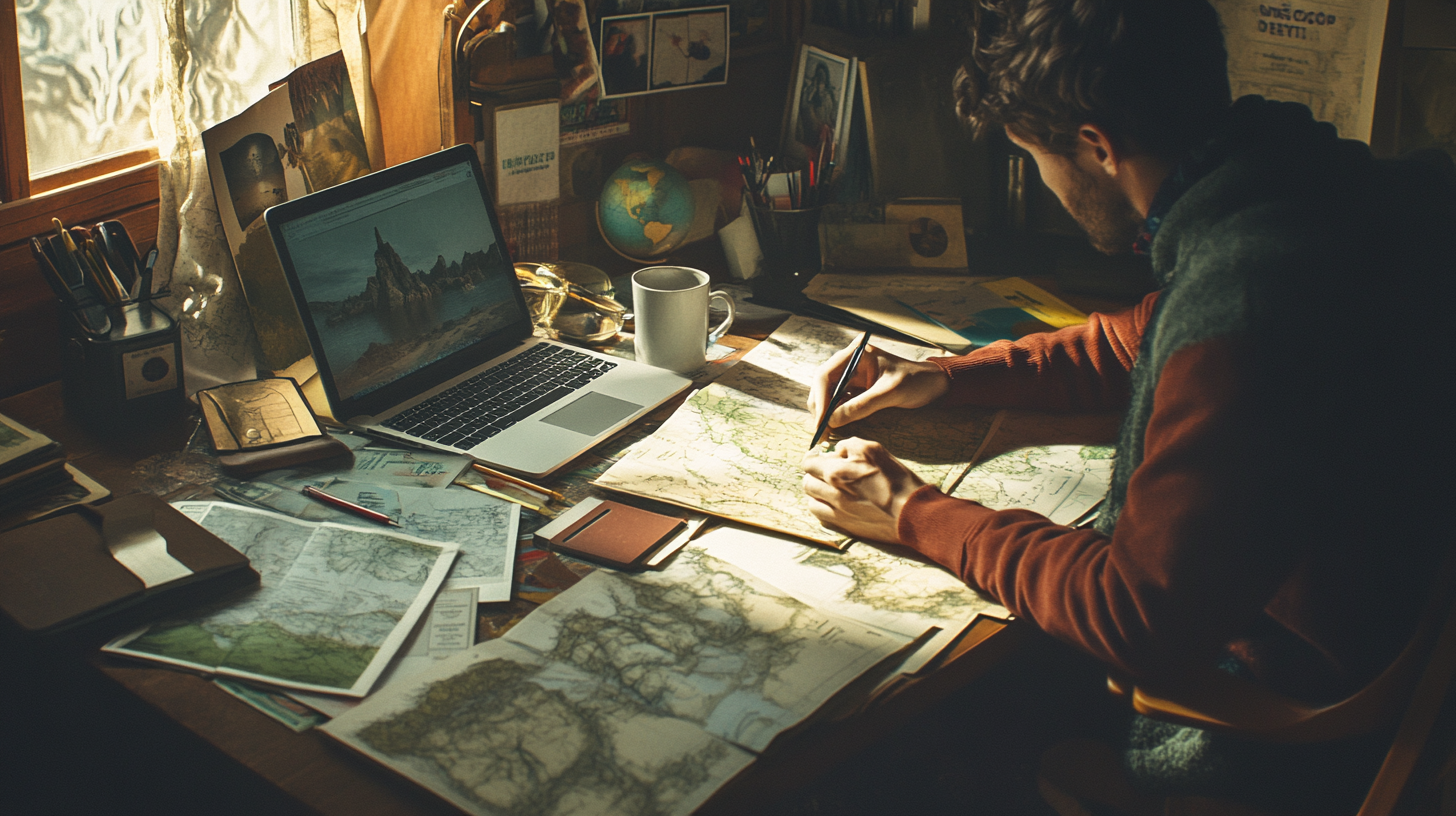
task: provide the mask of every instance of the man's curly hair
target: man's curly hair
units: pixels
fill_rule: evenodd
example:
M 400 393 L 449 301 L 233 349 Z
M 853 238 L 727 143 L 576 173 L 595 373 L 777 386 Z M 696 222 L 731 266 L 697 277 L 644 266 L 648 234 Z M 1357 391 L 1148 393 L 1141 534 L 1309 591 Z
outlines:
M 954 81 L 957 113 L 979 132 L 990 126 L 1003 126 L 1050 151 L 1066 154 L 1073 150 L 1079 126 L 1090 123 L 1103 128 L 1120 147 L 1174 156 L 1196 144 L 1217 124 L 1230 105 L 1227 58 L 1218 16 L 1206 0 L 982 0 L 973 25 L 971 48 Z

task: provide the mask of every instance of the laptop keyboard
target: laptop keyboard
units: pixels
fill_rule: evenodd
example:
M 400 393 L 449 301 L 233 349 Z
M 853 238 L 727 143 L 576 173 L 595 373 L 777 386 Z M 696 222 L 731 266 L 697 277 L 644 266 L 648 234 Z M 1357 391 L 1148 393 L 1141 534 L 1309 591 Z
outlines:
M 539 344 L 529 350 L 483 372 L 385 421 L 384 426 L 397 431 L 452 447 L 467 449 L 497 434 L 550 404 L 575 392 L 618 365 L 562 346 Z

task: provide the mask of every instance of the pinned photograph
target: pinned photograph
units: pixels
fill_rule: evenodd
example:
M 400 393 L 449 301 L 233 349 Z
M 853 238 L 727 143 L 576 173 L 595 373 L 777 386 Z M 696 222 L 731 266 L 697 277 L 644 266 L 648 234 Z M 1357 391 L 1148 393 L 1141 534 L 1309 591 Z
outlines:
M 655 90 L 726 83 L 728 38 L 727 10 L 726 6 L 684 13 L 654 15 L 652 19 L 653 30 L 651 75 L 651 88 Z
M 609 97 L 646 93 L 649 89 L 648 75 L 650 60 L 649 50 L 651 15 L 608 17 L 601 20 L 600 42 L 602 42 L 600 60 L 603 97 Z

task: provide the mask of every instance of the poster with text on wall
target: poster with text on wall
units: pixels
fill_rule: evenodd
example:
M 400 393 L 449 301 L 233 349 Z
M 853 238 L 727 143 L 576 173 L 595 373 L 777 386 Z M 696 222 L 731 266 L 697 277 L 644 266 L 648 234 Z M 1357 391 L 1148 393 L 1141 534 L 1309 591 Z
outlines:
M 713 85 L 723 85 L 727 82 L 729 30 L 727 5 L 682 11 L 603 17 L 600 22 L 599 57 L 604 98 L 619 97 Z
M 1254 93 L 1275 100 L 1299 102 L 1308 106 L 1317 120 L 1333 123 L 1342 138 L 1368 141 L 1371 135 L 1377 79 L 1390 0 L 1304 0 L 1297 4 L 1252 3 L 1241 0 L 1213 0 L 1225 33 L 1230 82 L 1233 98 Z
M 496 153 L 496 185 L 497 203 L 501 206 L 555 200 L 560 194 L 559 150 L 560 138 L 560 102 L 555 100 L 497 108 L 495 115 Z

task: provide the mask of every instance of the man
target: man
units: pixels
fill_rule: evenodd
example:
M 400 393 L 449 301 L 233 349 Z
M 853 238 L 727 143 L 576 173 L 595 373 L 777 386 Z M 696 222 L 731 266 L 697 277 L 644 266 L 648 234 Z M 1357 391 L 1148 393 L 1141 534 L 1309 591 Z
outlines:
M 1103 252 L 1138 250 L 1149 255 L 1159 290 L 1125 313 L 1092 316 L 1087 325 L 988 346 L 966 355 L 917 364 L 870 348 L 851 379 L 852 397 L 832 410 L 834 428 L 886 408 L 946 404 L 1062 410 L 1125 410 L 1112 485 L 1094 529 L 1069 529 L 1025 510 L 994 511 L 923 484 L 877 444 L 851 438 L 805 460 L 805 488 L 822 523 L 860 537 L 913 547 L 1046 631 L 1134 677 L 1173 673 L 1188 665 L 1221 665 L 1308 701 L 1337 700 L 1372 680 L 1408 639 L 1441 554 L 1451 546 L 1443 511 L 1452 490 L 1451 305 L 1456 212 L 1450 164 L 1375 161 L 1362 143 L 1341 140 L 1303 106 L 1248 97 L 1231 103 L 1219 20 L 1205 0 L 990 0 L 956 84 L 958 112 L 975 127 L 999 127 L 1035 160 L 1043 179 Z M 1166 740 L 1129 759 L 1144 781 L 1182 782 L 1167 788 L 1219 794 L 1249 779 L 1214 737 L 1185 728 L 1170 737 L 1187 749 L 1170 760 Z M 848 358 L 846 350 L 827 363 L 809 397 L 816 415 Z

